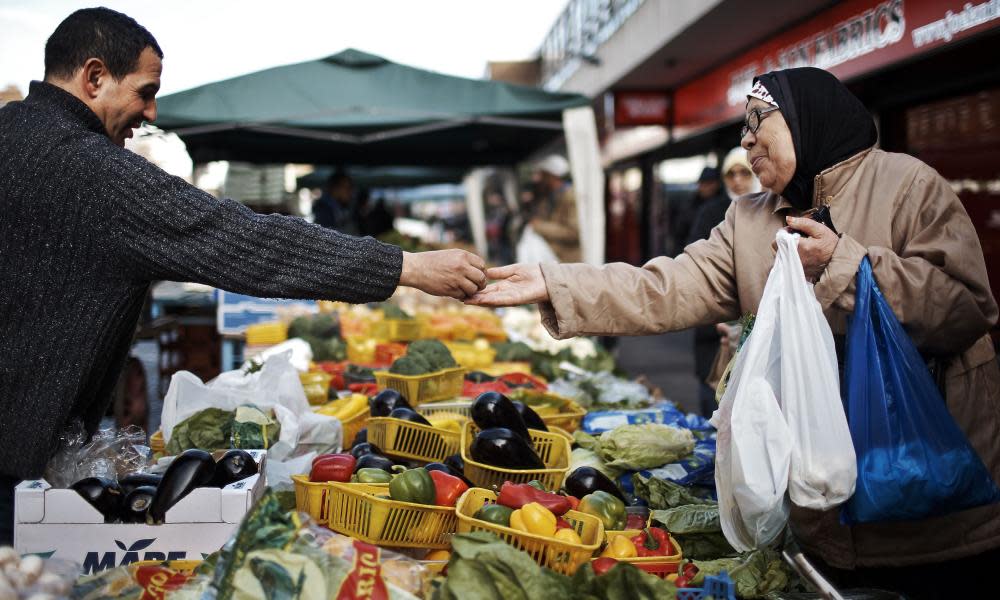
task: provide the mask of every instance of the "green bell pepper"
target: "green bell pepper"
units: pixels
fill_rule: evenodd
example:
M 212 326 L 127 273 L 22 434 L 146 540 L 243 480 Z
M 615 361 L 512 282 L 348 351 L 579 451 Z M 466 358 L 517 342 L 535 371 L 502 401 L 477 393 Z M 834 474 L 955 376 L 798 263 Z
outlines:
M 358 470 L 354 476 L 353 481 L 364 484 L 384 484 L 389 483 L 393 480 L 393 475 L 381 469 L 375 468 L 363 468 Z
M 526 484 L 537 489 L 544 492 L 548 492 L 545 486 L 538 480 L 533 480 Z
M 510 526 L 510 517 L 514 509 L 501 505 L 494 504 L 490 505 L 485 505 L 476 512 L 473 517 L 493 524 L 508 527 Z
M 434 505 L 436 500 L 436 488 L 433 480 L 427 470 L 422 467 L 408 470 L 394 477 L 390 483 L 389 488 L 390 496 L 393 500 L 421 504 Z
M 605 491 L 596 491 L 585 496 L 581 499 L 577 510 L 598 517 L 604 524 L 605 530 L 623 530 L 627 519 L 625 504 L 619 499 Z

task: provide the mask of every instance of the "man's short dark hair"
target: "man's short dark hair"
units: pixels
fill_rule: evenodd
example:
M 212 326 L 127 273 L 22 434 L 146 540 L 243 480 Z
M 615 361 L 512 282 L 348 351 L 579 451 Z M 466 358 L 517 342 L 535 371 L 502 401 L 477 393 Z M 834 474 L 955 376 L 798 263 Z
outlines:
M 141 54 L 146 47 L 150 47 L 162 59 L 163 53 L 152 34 L 129 16 L 107 8 L 100 7 L 77 10 L 62 21 L 45 43 L 45 80 L 69 78 L 91 58 L 97 58 L 104 62 L 113 78 L 119 81 L 137 68 Z

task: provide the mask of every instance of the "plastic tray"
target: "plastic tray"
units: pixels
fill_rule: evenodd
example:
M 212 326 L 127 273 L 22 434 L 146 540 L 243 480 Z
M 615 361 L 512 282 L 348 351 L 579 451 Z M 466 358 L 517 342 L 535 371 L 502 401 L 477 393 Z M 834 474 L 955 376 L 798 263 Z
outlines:
M 363 337 L 347 337 L 345 339 L 347 346 L 347 357 L 349 362 L 357 364 L 370 364 L 375 362 L 376 345 L 371 338 Z
M 368 434 L 368 441 L 376 446 L 387 455 L 399 458 L 427 462 L 440 462 L 459 451 L 461 437 L 460 433 L 399 419 L 384 417 L 372 417 L 367 420 Z
M 387 371 L 375 371 L 376 382 L 379 389 L 394 389 L 406 398 L 412 405 L 439 400 L 446 400 L 460 396 L 466 369 L 458 367 L 427 374 L 410 376 L 391 373 Z
M 373 544 L 392 547 L 413 547 L 439 549 L 450 548 L 451 538 L 457 527 L 457 515 L 452 507 L 431 506 L 379 498 L 375 494 L 387 494 L 387 486 L 333 483 L 328 485 L 329 492 L 326 499 L 329 528 L 339 533 Z
M 479 487 L 494 490 L 498 490 L 506 480 L 515 483 L 527 483 L 533 480 L 538 480 L 548 489 L 557 489 L 562 485 L 569 468 L 570 442 L 560 434 L 529 430 L 529 434 L 533 442 L 535 450 L 545 465 L 546 469 L 522 470 L 514 470 L 495 467 L 474 461 L 471 457 L 470 450 L 474 436 L 479 430 L 471 420 L 465 426 L 462 432 L 461 446 L 461 455 L 465 465 L 464 475 Z
M 509 543 L 525 551 L 538 563 L 563 574 L 571 575 L 582 565 L 587 563 L 604 539 L 603 523 L 595 516 L 576 511 L 569 511 L 561 517 L 568 521 L 581 538 L 582 544 L 574 544 L 543 536 L 533 534 L 498 525 L 477 519 L 472 516 L 486 504 L 496 504 L 496 494 L 485 489 L 471 488 L 463 494 L 456 506 L 458 521 L 458 532 L 489 531 L 497 535 Z
M 356 414 L 341 421 L 342 429 L 342 448 L 348 448 L 360 430 L 366 427 L 369 420 L 370 412 L 368 406 Z

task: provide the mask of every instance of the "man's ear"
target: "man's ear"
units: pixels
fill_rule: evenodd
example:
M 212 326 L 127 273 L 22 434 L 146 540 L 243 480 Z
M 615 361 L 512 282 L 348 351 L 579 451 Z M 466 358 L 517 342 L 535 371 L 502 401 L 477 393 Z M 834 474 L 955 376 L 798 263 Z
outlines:
M 105 64 L 100 58 L 90 58 L 84 63 L 79 76 L 82 90 L 88 99 L 96 99 L 100 92 L 102 87 L 107 84 L 108 80 L 111 76 Z

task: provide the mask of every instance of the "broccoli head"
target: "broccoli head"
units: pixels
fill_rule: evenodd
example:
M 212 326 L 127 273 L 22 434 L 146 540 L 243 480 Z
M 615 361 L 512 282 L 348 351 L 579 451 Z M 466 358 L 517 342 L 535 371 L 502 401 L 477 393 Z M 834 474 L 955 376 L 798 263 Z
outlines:
M 292 320 L 289 326 L 287 334 L 288 338 L 304 338 L 307 336 L 311 335 L 311 320 L 309 316 L 300 316 Z
M 449 350 L 444 344 L 437 340 L 419 340 L 411 343 L 407 349 L 407 356 L 421 356 L 428 362 L 434 371 L 455 367 L 457 364 Z
M 314 335 L 321 338 L 327 339 L 340 336 L 340 325 L 336 315 L 332 314 L 322 313 L 311 318 L 310 325 L 310 332 Z
M 383 304 L 383 314 L 386 319 L 403 320 L 409 320 L 414 318 L 397 306 L 390 304 Z
M 400 358 L 393 362 L 389 370 L 392 373 L 402 375 L 422 375 L 431 372 L 431 367 L 421 356 L 411 356 L 407 355 Z
M 531 348 L 522 342 L 502 342 L 493 344 L 493 348 L 497 351 L 496 360 L 505 362 L 510 361 L 531 361 L 534 357 L 534 353 Z

